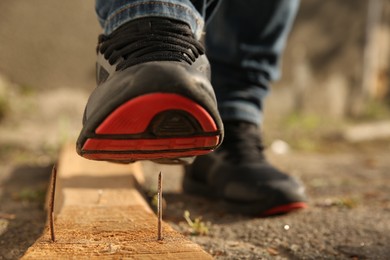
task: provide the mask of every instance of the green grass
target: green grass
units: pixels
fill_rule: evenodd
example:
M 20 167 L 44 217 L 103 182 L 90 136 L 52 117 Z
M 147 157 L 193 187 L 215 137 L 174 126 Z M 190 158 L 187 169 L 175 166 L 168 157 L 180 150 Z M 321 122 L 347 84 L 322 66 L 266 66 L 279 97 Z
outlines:
M 279 126 L 281 130 L 279 134 L 283 140 L 287 142 L 292 148 L 296 150 L 300 150 L 310 152 L 321 150 L 323 138 L 336 127 L 338 127 L 338 123 L 336 123 L 332 120 L 322 117 L 316 114 L 291 113 L 280 121 Z
M 283 124 L 287 129 L 303 131 L 304 132 L 309 132 L 314 130 L 320 127 L 322 120 L 319 115 L 312 114 L 308 114 L 292 113 L 285 118 Z
M 360 121 L 364 121 L 385 120 L 389 120 L 390 118 L 390 101 L 377 101 L 373 100 L 373 101 L 368 102 L 365 107 L 365 108 L 360 115 L 355 118 L 355 120 Z
M 26 202 L 33 202 L 41 204 L 44 204 L 45 199 L 46 195 L 46 187 L 41 187 L 43 188 L 38 188 L 34 189 L 30 188 L 25 188 L 14 194 L 14 199 Z
M 190 216 L 190 213 L 187 209 L 184 213 L 184 217 L 189 227 L 189 230 L 188 230 L 191 235 L 196 235 L 194 236 L 201 235 L 208 235 L 209 233 L 209 228 L 210 224 L 202 221 L 202 217 L 201 216 L 196 218 L 193 221 Z

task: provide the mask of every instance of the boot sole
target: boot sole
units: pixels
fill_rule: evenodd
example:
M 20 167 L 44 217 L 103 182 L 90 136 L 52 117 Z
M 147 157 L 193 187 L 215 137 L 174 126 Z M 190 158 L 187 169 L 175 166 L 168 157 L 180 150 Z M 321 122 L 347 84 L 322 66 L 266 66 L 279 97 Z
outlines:
M 152 93 L 139 96 L 128 101 L 121 105 L 113 111 L 96 127 L 94 132 L 84 136 L 80 136 L 78 140 L 86 140 L 78 145 L 77 150 L 80 155 L 88 159 L 121 162 L 126 163 L 141 160 L 155 160 L 167 163 L 179 163 L 187 161 L 181 159 L 209 153 L 215 149 L 221 142 L 221 131 L 212 117 L 204 108 L 195 102 L 179 94 L 167 93 Z
M 254 216 L 259 217 L 267 217 L 284 214 L 290 213 L 290 212 L 306 208 L 308 207 L 307 203 L 303 201 L 280 201 L 280 203 L 274 203 L 278 205 L 265 208 L 261 201 L 257 202 L 233 202 L 217 196 L 216 197 L 215 190 L 211 190 L 208 186 L 202 183 L 186 178 L 184 178 L 183 183 L 183 189 L 186 193 L 205 197 L 222 200 L 222 207 L 228 212 L 232 213 L 236 213 Z

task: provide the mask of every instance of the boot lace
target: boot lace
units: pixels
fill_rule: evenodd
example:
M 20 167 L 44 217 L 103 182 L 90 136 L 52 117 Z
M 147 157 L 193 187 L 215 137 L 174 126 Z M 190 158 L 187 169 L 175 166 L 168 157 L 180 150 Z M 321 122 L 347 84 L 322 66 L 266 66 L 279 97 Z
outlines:
M 151 61 L 170 61 L 185 62 L 191 65 L 200 55 L 204 54 L 204 48 L 200 42 L 195 39 L 191 30 L 187 24 L 165 19 L 142 19 L 121 27 L 108 36 L 104 35 L 100 35 L 98 49 L 110 63 L 112 65 L 118 62 L 116 70 L 122 70 L 134 65 Z

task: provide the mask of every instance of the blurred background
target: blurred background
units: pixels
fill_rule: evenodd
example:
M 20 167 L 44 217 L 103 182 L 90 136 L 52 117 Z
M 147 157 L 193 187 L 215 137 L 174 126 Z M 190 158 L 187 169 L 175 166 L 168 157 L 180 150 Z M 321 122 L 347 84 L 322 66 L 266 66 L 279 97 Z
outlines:
M 269 257 L 268 247 L 289 253 L 292 259 L 321 259 L 328 255 L 332 259 L 341 259 L 340 254 L 355 259 L 385 259 L 390 253 L 386 247 L 390 242 L 390 224 L 388 216 L 390 209 L 390 6 L 390 0 L 302 0 L 300 10 L 288 42 L 283 61 L 283 76 L 273 87 L 265 105 L 265 120 L 263 128 L 267 155 L 276 166 L 303 180 L 310 198 L 310 208 L 306 214 L 298 214 L 286 219 L 242 221 L 231 233 L 224 233 L 231 228 L 229 223 L 213 225 L 215 236 L 199 238 L 190 237 L 207 248 L 214 247 L 213 251 L 234 254 L 235 250 L 243 250 L 243 259 L 253 253 L 258 258 L 259 252 L 251 251 L 255 247 Z M 95 86 L 95 47 L 100 30 L 94 11 L 94 0 L 0 0 L 0 259 L 18 259 L 43 231 L 46 216 L 43 207 L 51 166 L 57 160 L 59 151 L 64 143 L 74 142 L 81 128 L 82 115 L 88 96 Z M 182 220 L 182 208 L 190 205 L 193 215 L 202 215 L 211 222 L 219 222 L 222 215 L 212 215 L 213 205 L 180 195 L 180 168 L 144 163 L 145 173 L 151 175 L 144 187 L 153 191 L 155 174 L 159 171 L 176 173 L 165 175 L 165 190 L 176 193 L 168 200 L 172 219 Z M 297 228 L 298 234 L 280 229 L 281 221 Z M 226 236 L 236 244 L 233 251 L 225 241 Z M 252 248 L 241 246 L 244 237 L 249 245 L 257 245 Z M 244 236 L 255 233 L 252 239 Z
M 376 0 L 371 1 L 363 0 L 303 0 L 284 57 L 282 79 L 274 84 L 272 92 L 267 101 L 264 131 L 268 143 L 275 139 L 282 139 L 295 149 L 314 149 L 322 147 L 317 143 L 325 137 L 333 140 L 342 137 L 349 138 L 345 127 L 357 123 L 379 121 L 384 129 L 383 120 L 389 119 L 390 87 L 389 73 L 390 51 L 390 1 Z M 95 85 L 94 78 L 95 46 L 100 29 L 95 16 L 93 0 L 75 1 L 43 0 L 25 1 L 1 0 L 0 5 L 2 12 L 0 19 L 0 131 L 0 156 L 18 148 L 36 152 L 44 157 L 48 154 L 47 150 L 56 150 L 64 141 L 76 137 L 79 130 L 83 108 L 89 94 Z M 358 133 L 358 139 L 376 139 L 375 135 L 388 137 L 389 133 L 385 129 L 379 133 Z

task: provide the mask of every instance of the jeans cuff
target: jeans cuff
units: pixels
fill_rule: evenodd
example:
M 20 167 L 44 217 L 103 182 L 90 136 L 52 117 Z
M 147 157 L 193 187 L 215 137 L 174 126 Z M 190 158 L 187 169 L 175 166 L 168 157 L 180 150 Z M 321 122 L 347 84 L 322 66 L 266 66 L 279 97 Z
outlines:
M 221 117 L 224 122 L 229 121 L 244 121 L 258 125 L 260 125 L 262 121 L 263 117 L 262 115 L 262 111 L 253 105 L 245 102 L 232 101 L 230 102 L 224 102 L 218 106 Z
M 204 26 L 204 20 L 192 4 L 188 0 L 188 4 L 182 3 L 187 1 L 174 1 L 170 0 L 162 1 L 152 1 L 138 0 L 122 6 L 111 13 L 108 17 L 104 24 L 104 34 L 109 35 L 116 29 L 128 21 L 146 17 L 163 17 L 178 20 L 187 23 L 190 27 L 196 38 L 200 40 Z

